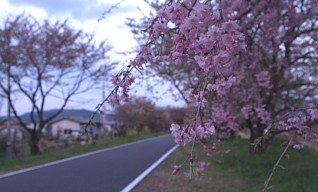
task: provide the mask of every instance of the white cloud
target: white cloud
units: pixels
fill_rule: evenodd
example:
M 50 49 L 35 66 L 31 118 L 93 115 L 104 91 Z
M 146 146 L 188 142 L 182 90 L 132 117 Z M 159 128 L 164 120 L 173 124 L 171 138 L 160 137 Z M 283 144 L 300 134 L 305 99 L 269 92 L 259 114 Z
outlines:
M 30 6 L 39 8 L 43 9 L 47 12 L 49 16 L 63 15 L 72 17 L 78 20 L 95 19 L 99 17 L 109 6 L 110 8 L 112 4 L 108 2 L 99 2 L 96 0 L 40 0 L 9 0 L 9 4 L 10 4 L 15 7 L 23 7 L 27 6 L 28 7 Z
M 23 13 L 30 14 L 39 21 L 47 19 L 54 21 L 59 20 L 64 20 L 68 18 L 70 24 L 75 27 L 90 33 L 95 33 L 96 42 L 97 41 L 108 39 L 108 41 L 114 48 L 112 53 L 119 52 L 131 51 L 133 47 L 137 45 L 129 29 L 125 24 L 126 18 L 133 18 L 137 19 L 143 16 L 138 10 L 138 6 L 144 13 L 148 13 L 149 7 L 145 4 L 143 0 L 122 0 L 118 7 L 112 10 L 110 14 L 107 14 L 105 18 L 99 22 L 98 21 L 102 14 L 104 12 L 120 1 L 121 0 L 0 0 L 0 21 L 2 21 L 9 15 L 17 15 Z M 101 100 L 101 92 L 100 95 L 92 94 L 86 97 L 96 97 L 94 98 L 89 98 L 92 102 L 85 104 L 86 108 L 91 110 L 95 108 L 97 101 Z M 133 55 L 125 57 L 121 55 L 112 54 L 112 59 L 123 62 L 133 59 Z M 169 103 L 173 105 L 177 104 L 171 99 L 164 99 L 165 101 L 160 103 Z M 57 101 L 51 102 L 51 105 L 47 108 L 54 108 Z M 20 113 L 28 111 L 28 107 L 23 107 L 24 111 L 21 109 Z M 79 105 L 74 103 L 67 106 L 70 107 Z M 23 102 L 16 104 L 23 106 Z
M 133 46 L 137 45 L 129 29 L 125 24 L 126 18 L 139 18 L 143 15 L 138 11 L 137 7 L 143 10 L 150 9 L 143 0 L 53 0 L 0 0 L 1 7 L 0 8 L 0 16 L 3 20 L 8 14 L 17 15 L 23 13 L 30 14 L 38 20 L 48 19 L 52 21 L 69 19 L 69 24 L 90 33 L 95 33 L 95 37 L 96 41 L 100 41 L 108 39 L 109 43 L 114 46 L 113 52 L 120 52 L 131 51 Z M 108 10 L 116 4 L 118 4 L 117 8 L 112 9 L 111 13 L 106 15 L 99 23 L 98 20 L 104 12 Z M 121 56 L 114 55 L 114 59 L 124 61 Z M 131 58 L 125 59 L 130 60 Z

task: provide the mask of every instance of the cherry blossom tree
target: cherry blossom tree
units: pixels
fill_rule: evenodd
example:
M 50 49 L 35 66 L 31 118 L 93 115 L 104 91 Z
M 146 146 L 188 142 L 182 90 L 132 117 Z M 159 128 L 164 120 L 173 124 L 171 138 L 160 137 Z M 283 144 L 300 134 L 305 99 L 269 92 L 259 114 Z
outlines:
M 152 120 L 156 118 L 157 112 L 156 106 L 155 105 L 152 101 L 142 97 L 137 97 L 132 99 L 131 100 L 131 101 L 119 106 L 117 106 L 115 112 L 119 122 L 122 124 L 122 128 L 125 132 L 134 129 L 138 132 L 138 135 L 146 125 L 147 126 L 153 129 L 157 127 L 152 127 L 153 125 Z
M 136 58 L 131 61 L 127 68 L 116 75 L 115 88 L 105 100 L 115 104 L 129 98 L 128 91 L 131 84 L 131 74 L 133 70 L 141 71 L 146 66 L 159 76 L 164 69 L 170 77 L 178 77 L 179 81 L 167 78 L 176 88 L 181 87 L 179 91 L 193 111 L 193 116 L 189 118 L 186 124 L 172 124 L 170 129 L 177 144 L 184 146 L 188 144 L 193 145 L 189 154 L 190 169 L 193 170 L 193 147 L 196 142 L 202 145 L 204 149 L 217 150 L 219 133 L 234 132 L 247 127 L 251 133 L 250 143 L 253 144 L 253 152 L 261 153 L 265 152 L 269 141 L 276 135 L 283 132 L 292 132 L 291 136 L 285 149 L 275 165 L 272 172 L 274 173 L 282 157 L 291 146 L 299 150 L 302 145 L 295 143 L 294 137 L 298 135 L 311 142 L 318 142 L 318 133 L 311 130 L 318 117 L 317 92 L 317 76 L 318 50 L 317 46 L 318 22 L 318 0 L 284 0 L 280 1 L 262 0 L 235 0 L 231 1 L 219 0 L 169 0 L 160 6 L 154 4 L 154 17 L 148 20 L 143 20 L 148 23 L 142 31 L 147 35 L 136 36 L 143 43 L 138 52 Z M 131 20 L 129 24 L 138 35 L 138 27 L 144 27 L 143 23 L 135 23 Z M 214 137 L 214 142 L 212 146 L 205 146 L 204 139 Z M 272 173 L 265 184 L 265 191 L 271 179 Z M 177 166 L 172 173 L 176 174 L 181 167 Z M 187 75 L 192 79 L 187 79 L 179 73 Z
M 158 63 L 160 62 L 151 62 L 146 64 L 146 65 L 150 67 L 146 67 L 140 78 L 150 79 L 151 78 L 155 81 L 159 84 L 163 82 L 170 82 L 169 91 L 174 95 L 176 100 L 181 99 L 187 103 L 188 102 L 185 96 L 185 91 L 190 88 L 195 86 L 198 83 L 197 78 L 193 78 L 192 72 L 193 68 L 189 65 L 176 65 L 172 62 Z M 163 2 L 143 0 L 153 9 L 148 13 L 141 12 L 145 16 L 137 21 L 135 18 L 127 18 L 126 26 L 130 27 L 136 41 L 142 46 L 147 42 L 148 37 L 145 31 L 149 26 L 149 22 L 152 18 L 156 16 L 156 12 L 163 6 Z M 157 50 L 161 52 L 167 47 L 172 46 L 171 36 L 172 34 L 168 33 L 162 37 L 161 42 L 159 42 Z M 152 78 L 153 77 L 157 77 L 157 79 Z M 139 48 L 137 47 L 137 53 Z M 178 71 L 178 73 L 175 72 Z
M 184 73 L 183 69 L 187 69 L 195 83 L 188 87 L 184 86 L 180 90 L 195 113 L 187 125 L 172 124 L 171 131 L 180 145 L 185 145 L 217 134 L 222 130 L 237 131 L 245 127 L 249 128 L 251 132 L 251 143 L 257 143 L 256 152 L 264 152 L 267 146 L 267 142 L 277 134 L 290 131 L 296 133 L 313 142 L 317 142 L 317 134 L 310 131 L 308 124 L 313 122 L 317 117 L 317 106 L 315 102 L 317 97 L 317 35 L 318 27 L 317 0 L 286 0 L 277 2 L 269 0 L 238 0 L 232 1 L 168 0 L 161 6 L 155 4 L 155 16 L 148 20 L 147 27 L 143 30 L 146 34 L 147 39 L 141 47 L 135 59 L 131 61 L 127 68 L 116 75 L 115 88 L 106 100 L 117 103 L 128 98 L 128 91 L 131 84 L 131 70 L 143 70 L 145 66 L 156 70 L 156 64 L 160 66 L 160 70 L 168 67 L 172 77 Z M 138 27 L 145 26 L 130 22 L 135 32 Z
M 133 97 L 129 102 L 119 105 L 115 107 L 115 113 L 117 118 L 121 125 L 121 132 L 124 133 L 133 129 L 140 133 L 144 127 L 149 127 L 151 131 L 160 132 L 169 130 L 169 125 L 170 127 L 171 122 L 179 123 L 183 123 L 186 118 L 188 112 L 186 108 L 162 107 L 156 106 L 154 102 L 145 97 Z
M 139 42 L 143 43 L 146 36 L 142 29 L 146 29 L 153 39 L 148 47 L 152 48 L 155 59 L 148 59 L 150 69 L 152 73 L 160 76 L 169 81 L 189 103 L 198 95 L 203 96 L 208 107 L 204 111 L 205 116 L 210 113 L 210 118 L 218 130 L 223 133 L 236 131 L 246 127 L 251 131 L 250 143 L 254 143 L 256 139 L 262 137 L 271 121 L 279 118 L 289 111 L 294 110 L 316 100 L 317 94 L 317 81 L 315 77 L 318 71 L 316 65 L 318 57 L 315 51 L 315 39 L 317 39 L 317 1 L 261 1 L 181 1 L 162 4 L 148 2 L 155 12 L 149 15 L 158 15 L 155 20 L 144 19 L 140 22 L 130 19 L 128 23 Z M 290 131 L 295 129 L 285 129 L 269 129 L 266 139 L 263 139 L 262 148 L 258 149 L 259 153 L 265 151 L 269 140 L 281 132 Z M 245 46 L 234 57 L 228 54 L 238 46 L 239 39 L 235 39 L 239 32 Z M 202 85 L 205 80 L 207 82 L 204 93 L 199 94 Z M 203 29 L 214 27 L 213 34 L 206 35 L 208 31 Z M 183 14 L 171 19 L 174 10 Z M 166 55 L 165 60 L 158 62 L 158 55 Z M 224 30 L 223 34 L 216 30 L 218 25 Z M 214 78 L 207 79 L 203 78 L 207 73 Z M 221 37 L 211 41 L 212 35 Z M 218 69 L 217 62 L 223 67 Z M 201 14 L 195 11 L 200 8 Z M 216 55 L 215 49 L 221 53 Z M 215 18 L 215 24 L 210 20 Z M 192 91 L 185 91 L 192 87 Z M 167 9 L 173 12 L 167 13 Z
M 58 21 L 54 23 L 47 21 L 40 23 L 36 21 L 33 17 L 24 15 L 19 15 L 15 17 L 9 15 L 0 27 L 0 59 L 1 75 L 0 89 L 8 100 L 12 112 L 14 116 L 25 130 L 30 134 L 30 141 L 31 153 L 35 154 L 39 153 L 38 143 L 41 137 L 42 131 L 49 122 L 59 115 L 73 96 L 87 91 L 95 87 L 98 82 L 99 78 L 105 75 L 110 66 L 104 63 L 107 58 L 106 53 L 110 50 L 110 46 L 103 42 L 98 45 L 94 42 L 94 36 L 72 28 L 68 24 L 67 20 L 63 22 Z M 45 116 L 44 111 L 49 101 L 48 97 L 54 97 L 61 100 L 61 105 L 56 105 L 57 111 L 49 116 Z M 30 106 L 30 111 L 29 116 L 30 122 L 26 122 L 18 113 L 20 108 Z M 25 106 L 14 105 L 14 101 L 18 98 L 25 98 L 26 101 Z M 16 90 L 14 95 L 11 90 Z M 9 81 L 11 86 L 7 86 Z

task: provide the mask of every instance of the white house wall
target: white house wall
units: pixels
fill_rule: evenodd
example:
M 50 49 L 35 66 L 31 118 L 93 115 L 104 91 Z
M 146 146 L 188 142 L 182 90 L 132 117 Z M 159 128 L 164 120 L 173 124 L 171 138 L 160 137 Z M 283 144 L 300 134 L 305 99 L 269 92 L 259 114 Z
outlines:
M 52 132 L 52 136 L 56 137 L 62 135 L 64 135 L 64 130 L 67 129 L 77 130 L 80 129 L 80 124 L 77 122 L 70 120 L 65 119 L 63 120 L 62 120 L 52 124 L 51 130 Z M 78 135 L 78 133 L 74 132 L 73 131 L 72 135 Z

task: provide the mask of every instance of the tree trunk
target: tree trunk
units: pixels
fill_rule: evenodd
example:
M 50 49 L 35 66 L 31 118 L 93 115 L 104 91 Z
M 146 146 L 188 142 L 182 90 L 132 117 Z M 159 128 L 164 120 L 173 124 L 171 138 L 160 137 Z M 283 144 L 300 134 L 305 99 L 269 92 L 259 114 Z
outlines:
M 38 131 L 33 131 L 31 134 L 30 142 L 31 154 L 32 155 L 36 155 L 40 153 L 39 147 L 38 145 L 40 138 Z
M 266 137 L 264 137 L 264 134 L 265 126 L 259 123 L 258 121 L 257 126 L 258 127 L 253 127 L 253 124 L 249 121 L 247 121 L 248 128 L 249 128 L 251 133 L 249 141 L 249 149 L 250 153 L 255 154 L 261 154 L 265 153 L 268 147 L 269 141 L 270 139 Z

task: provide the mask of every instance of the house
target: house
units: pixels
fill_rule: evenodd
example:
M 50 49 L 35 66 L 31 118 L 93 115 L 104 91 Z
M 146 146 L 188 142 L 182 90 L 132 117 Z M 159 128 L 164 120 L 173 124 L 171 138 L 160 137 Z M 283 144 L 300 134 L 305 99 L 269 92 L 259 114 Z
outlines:
M 1 117 L 0 120 L 0 137 L 4 137 L 8 135 L 8 122 L 10 125 L 10 134 L 12 139 L 17 140 L 22 140 L 25 136 L 26 133 L 24 129 L 20 126 L 19 122 L 15 119 L 11 119 L 9 123 L 7 120 L 7 118 L 3 117 Z
M 59 138 L 59 137 L 63 137 L 76 136 L 82 135 L 84 126 L 87 126 L 87 130 L 89 135 L 93 137 L 94 136 L 102 137 L 107 135 L 113 130 L 114 130 L 117 124 L 116 118 L 114 114 L 105 114 L 107 115 L 95 114 L 91 124 L 89 122 L 94 111 L 90 111 L 83 109 L 79 110 L 65 110 L 60 113 L 54 120 L 50 122 L 46 129 L 47 135 Z
M 94 122 L 94 124 L 93 125 L 88 123 L 89 119 L 78 117 L 63 117 L 61 118 L 54 120 L 56 121 L 51 122 L 49 126 L 48 125 L 49 134 L 54 137 L 60 137 L 64 135 L 68 136 L 70 135 L 74 136 L 78 136 L 83 134 L 84 130 L 83 130 L 86 125 L 87 129 L 87 130 L 90 135 L 102 135 L 106 134 L 108 130 L 106 129 L 105 128 L 101 122 Z
M 103 123 L 108 132 L 115 131 L 118 129 L 119 123 L 117 119 L 115 114 L 111 113 L 108 113 L 104 115 L 104 120 L 102 120 Z
M 57 116 L 49 122 L 42 132 L 44 136 L 62 137 L 75 136 L 80 135 L 82 131 L 82 127 L 89 125 L 88 127 L 89 134 L 102 137 L 108 134 L 116 128 L 117 123 L 116 118 L 114 114 L 108 113 L 104 115 L 97 113 L 92 120 L 93 123 L 89 124 L 89 122 L 94 111 L 91 111 L 83 109 L 65 109 Z M 17 135 L 20 138 L 24 137 L 25 133 L 24 129 L 20 126 L 18 121 L 13 119 L 11 124 L 12 129 Z M 7 130 L 7 125 L 5 117 L 0 117 L 0 134 L 6 134 Z M 26 124 L 30 127 L 32 127 L 31 113 L 24 113 L 21 117 Z M 43 115 L 45 119 L 51 116 L 57 112 L 57 109 L 44 111 Z M 36 113 L 32 118 L 36 121 L 39 119 Z

